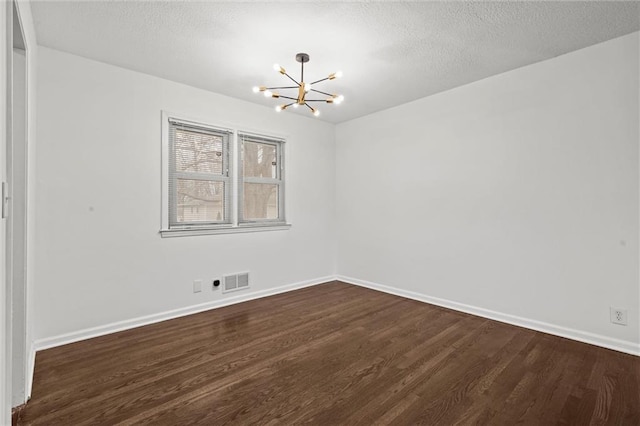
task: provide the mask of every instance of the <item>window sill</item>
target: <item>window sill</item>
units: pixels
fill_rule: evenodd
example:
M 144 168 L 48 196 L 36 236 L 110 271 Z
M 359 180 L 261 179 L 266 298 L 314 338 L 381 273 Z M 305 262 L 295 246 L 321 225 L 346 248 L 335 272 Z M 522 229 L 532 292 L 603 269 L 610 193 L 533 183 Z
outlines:
M 211 228 L 206 228 L 162 229 L 159 232 L 162 238 L 180 237 L 206 235 L 241 233 L 256 232 L 273 231 L 288 230 L 292 224 L 283 223 L 271 224 L 245 224 L 238 226 L 230 226 Z

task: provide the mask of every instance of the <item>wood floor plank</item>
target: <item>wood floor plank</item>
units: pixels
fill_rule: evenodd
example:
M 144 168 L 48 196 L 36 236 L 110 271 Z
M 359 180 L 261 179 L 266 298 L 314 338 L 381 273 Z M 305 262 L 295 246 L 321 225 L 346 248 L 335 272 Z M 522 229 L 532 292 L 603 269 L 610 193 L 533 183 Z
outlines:
M 640 425 L 640 358 L 557 337 L 338 282 L 333 282 L 146 326 L 39 352 L 37 356 L 32 398 L 21 413 L 19 425 L 72 425 L 151 424 L 174 425 L 315 424 L 319 425 L 426 424 L 521 424 Z

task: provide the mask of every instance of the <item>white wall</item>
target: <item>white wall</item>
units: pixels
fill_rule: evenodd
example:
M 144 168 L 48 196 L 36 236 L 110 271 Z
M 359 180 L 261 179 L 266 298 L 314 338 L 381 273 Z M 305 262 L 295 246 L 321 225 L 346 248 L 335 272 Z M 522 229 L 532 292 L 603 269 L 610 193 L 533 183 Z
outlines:
M 252 292 L 272 289 L 284 285 L 323 279 L 333 276 L 335 157 L 334 126 L 317 120 L 287 113 L 276 115 L 273 110 L 154 77 L 41 47 L 39 51 L 38 94 L 37 210 L 36 273 L 36 339 L 55 343 L 57 336 L 97 327 L 234 296 L 211 291 L 208 284 L 202 293 L 192 293 L 192 280 L 218 278 L 227 273 L 251 271 Z M 287 179 L 289 208 L 287 215 L 293 225 L 291 229 L 282 231 L 172 238 L 161 238 L 159 234 L 161 214 L 161 110 L 210 119 L 211 123 L 234 124 L 261 131 L 288 135 Z
M 638 32 L 336 126 L 337 163 L 338 273 L 358 283 L 391 286 L 391 290 L 464 308 L 505 319 L 640 354 L 638 251 L 639 214 Z M 612 325 L 609 320 L 609 306 L 628 308 L 629 326 Z

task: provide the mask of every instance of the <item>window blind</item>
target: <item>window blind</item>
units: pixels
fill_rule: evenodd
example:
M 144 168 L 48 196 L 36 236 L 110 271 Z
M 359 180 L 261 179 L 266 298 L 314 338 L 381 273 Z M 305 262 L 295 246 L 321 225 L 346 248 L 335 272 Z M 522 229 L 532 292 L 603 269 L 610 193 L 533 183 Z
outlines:
M 222 224 L 231 223 L 230 206 L 231 202 L 230 143 L 231 130 L 219 129 L 171 119 L 169 123 L 169 228 L 185 228 L 213 224 Z

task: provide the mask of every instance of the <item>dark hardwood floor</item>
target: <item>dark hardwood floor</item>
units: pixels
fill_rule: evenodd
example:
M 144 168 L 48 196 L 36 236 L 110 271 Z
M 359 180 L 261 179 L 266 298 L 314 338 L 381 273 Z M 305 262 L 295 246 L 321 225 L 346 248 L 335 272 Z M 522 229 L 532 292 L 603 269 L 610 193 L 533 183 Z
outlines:
M 512 425 L 517 424 L 640 425 L 640 358 L 354 286 L 335 282 L 248 302 L 39 352 L 37 356 L 33 396 L 21 414 L 20 424 L 64 425 L 135 424 L 146 423 L 167 425 L 276 424 L 357 425 L 390 424 L 405 425 L 424 424 L 437 425 L 470 424 Z

